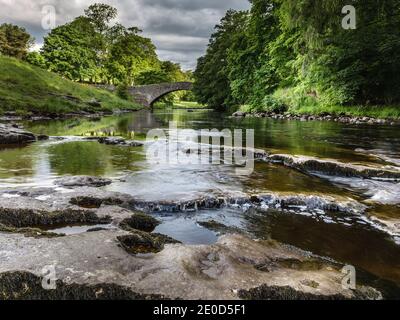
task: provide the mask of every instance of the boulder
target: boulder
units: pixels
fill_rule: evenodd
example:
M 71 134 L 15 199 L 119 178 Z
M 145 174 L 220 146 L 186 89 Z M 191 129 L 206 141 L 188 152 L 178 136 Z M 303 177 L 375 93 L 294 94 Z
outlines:
M 21 144 L 28 143 L 36 141 L 36 136 L 32 133 L 19 128 L 15 128 L 15 127 L 3 124 L 0 124 L 0 144 L 6 145 L 13 144 Z

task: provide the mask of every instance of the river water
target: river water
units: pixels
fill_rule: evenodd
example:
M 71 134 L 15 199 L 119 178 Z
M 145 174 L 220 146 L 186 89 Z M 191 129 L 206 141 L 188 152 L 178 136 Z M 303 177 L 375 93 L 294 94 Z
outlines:
M 169 235 L 188 244 L 209 244 L 216 241 L 218 234 L 200 226 L 197 222 L 213 220 L 238 229 L 260 239 L 272 238 L 282 242 L 340 262 L 354 265 L 357 269 L 381 280 L 386 280 L 400 285 L 400 244 L 398 236 L 382 228 L 367 217 L 379 217 L 385 219 L 400 219 L 400 185 L 396 182 L 342 177 L 300 172 L 282 165 L 256 161 L 254 171 L 248 175 L 236 175 L 235 165 L 219 164 L 180 164 L 152 163 L 146 156 L 146 147 L 127 147 L 103 145 L 93 141 L 82 141 L 81 136 L 97 136 L 102 135 L 121 136 L 128 139 L 145 140 L 148 131 L 157 128 L 168 129 L 170 121 L 175 121 L 179 128 L 194 129 L 255 129 L 255 146 L 272 152 L 334 159 L 345 163 L 368 164 L 372 166 L 396 168 L 400 165 L 400 136 L 398 127 L 342 124 L 331 122 L 307 122 L 258 118 L 237 119 L 207 110 L 159 110 L 151 113 L 146 111 L 94 119 L 75 119 L 22 123 L 26 129 L 37 134 L 67 137 L 63 140 L 52 139 L 17 148 L 5 148 L 0 151 L 0 188 L 51 186 L 56 178 L 67 175 L 94 175 L 112 178 L 114 182 L 106 189 L 130 194 L 145 201 L 172 203 L 214 195 L 220 197 L 239 197 L 246 195 L 273 193 L 279 195 L 325 195 L 346 199 L 352 199 L 368 207 L 365 214 L 348 214 L 303 208 L 284 210 L 278 207 L 259 210 L 241 204 L 204 210 L 166 210 L 151 213 L 163 222 L 155 231 Z

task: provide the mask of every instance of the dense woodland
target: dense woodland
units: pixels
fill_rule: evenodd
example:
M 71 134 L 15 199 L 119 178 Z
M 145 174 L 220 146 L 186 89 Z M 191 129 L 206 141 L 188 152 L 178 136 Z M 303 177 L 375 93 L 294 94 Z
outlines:
M 365 0 L 361 1 L 335 0 L 316 1 L 312 0 L 251 0 L 251 10 L 247 12 L 228 11 L 216 29 L 210 40 L 206 54 L 198 60 L 198 65 L 195 74 L 195 94 L 200 102 L 213 107 L 229 106 L 233 104 L 244 105 L 247 111 L 270 110 L 278 111 L 299 109 L 305 106 L 317 109 L 328 105 L 347 106 L 376 106 L 399 105 L 400 98 L 400 0 Z M 356 10 L 356 29 L 346 29 L 342 28 L 342 20 L 347 16 L 341 12 L 345 5 L 353 5 Z

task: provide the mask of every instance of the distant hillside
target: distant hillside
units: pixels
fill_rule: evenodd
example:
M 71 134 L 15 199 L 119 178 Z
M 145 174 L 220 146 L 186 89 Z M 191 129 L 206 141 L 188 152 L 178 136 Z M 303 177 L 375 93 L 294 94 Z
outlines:
M 127 109 L 136 110 L 141 107 L 132 102 L 124 100 L 109 92 L 94 88 L 90 86 L 77 83 L 64 79 L 57 75 L 16 59 L 0 55 L 0 113 L 11 112 L 15 111 L 20 115 L 50 115 L 85 111 L 89 112 L 108 111 L 119 109 Z

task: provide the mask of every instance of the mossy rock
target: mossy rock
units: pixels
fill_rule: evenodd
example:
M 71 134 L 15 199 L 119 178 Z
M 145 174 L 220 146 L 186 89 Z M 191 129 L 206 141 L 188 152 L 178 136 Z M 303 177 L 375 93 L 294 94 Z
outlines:
M 133 215 L 132 216 L 132 217 L 125 219 L 120 223 L 120 228 L 127 231 L 131 231 L 132 229 L 137 230 L 148 232 L 152 232 L 160 223 L 159 221 L 151 216 L 144 213 L 137 213 Z

